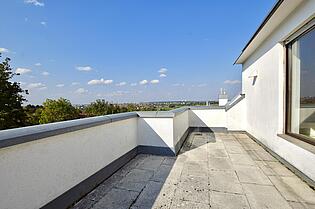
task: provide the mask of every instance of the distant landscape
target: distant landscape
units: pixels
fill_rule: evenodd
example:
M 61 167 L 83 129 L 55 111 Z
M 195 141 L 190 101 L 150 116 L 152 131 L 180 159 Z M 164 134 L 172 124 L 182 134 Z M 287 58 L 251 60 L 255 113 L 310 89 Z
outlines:
M 47 98 L 45 102 L 41 105 L 24 104 L 28 101 L 25 96 L 29 94 L 28 90 L 21 87 L 21 83 L 14 81 L 14 77 L 19 76 L 19 73 L 14 73 L 10 65 L 10 58 L 5 58 L 1 64 L 0 62 L 0 130 L 36 125 L 68 120 L 90 117 L 134 111 L 166 111 L 184 106 L 195 106 L 206 105 L 206 101 L 166 101 L 154 102 L 132 103 L 113 103 L 106 101 L 103 99 L 99 99 L 89 104 L 72 104 L 71 101 L 65 98 L 53 99 Z M 217 101 L 211 101 L 210 104 L 217 104 Z

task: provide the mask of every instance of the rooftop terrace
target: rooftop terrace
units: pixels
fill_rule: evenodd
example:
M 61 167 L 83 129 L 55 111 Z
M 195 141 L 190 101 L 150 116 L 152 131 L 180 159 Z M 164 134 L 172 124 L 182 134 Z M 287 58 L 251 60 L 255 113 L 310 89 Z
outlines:
M 226 209 L 266 208 L 273 209 L 290 209 L 315 208 L 315 192 L 305 183 L 253 140 L 244 133 L 226 132 L 200 132 L 194 131 L 188 137 L 177 157 L 169 157 L 140 154 L 119 170 L 76 204 L 72 209 L 99 209 L 110 208 L 117 209 L 140 208 L 144 209 L 153 208 L 173 209 L 178 208 L 185 208 L 190 209 L 194 208 L 203 209 L 215 208 Z
M 0 208 L 29 209 L 35 208 L 58 209 L 72 207 L 76 209 L 91 208 L 95 209 L 106 208 L 122 209 L 127 208 L 229 208 L 272 208 L 276 209 L 295 208 L 315 208 L 315 192 L 309 185 L 314 185 L 312 180 L 302 171 L 309 162 L 302 163 L 300 168 L 294 167 L 269 148 L 244 131 L 244 95 L 240 95 L 224 107 L 186 107 L 164 112 L 136 112 L 117 114 L 1 131 L 0 136 Z M 294 159 L 289 151 L 285 153 L 288 159 Z M 286 164 L 281 164 L 278 160 Z

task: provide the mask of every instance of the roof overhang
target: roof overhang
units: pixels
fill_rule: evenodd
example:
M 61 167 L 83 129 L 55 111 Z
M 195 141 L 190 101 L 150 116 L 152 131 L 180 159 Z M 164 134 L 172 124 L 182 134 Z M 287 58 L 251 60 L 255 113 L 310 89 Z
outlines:
M 244 63 L 247 59 L 261 44 L 279 25 L 302 1 L 303 3 L 303 0 L 278 0 L 256 31 L 249 41 L 245 46 L 238 58 L 236 60 L 234 64 L 240 64 Z

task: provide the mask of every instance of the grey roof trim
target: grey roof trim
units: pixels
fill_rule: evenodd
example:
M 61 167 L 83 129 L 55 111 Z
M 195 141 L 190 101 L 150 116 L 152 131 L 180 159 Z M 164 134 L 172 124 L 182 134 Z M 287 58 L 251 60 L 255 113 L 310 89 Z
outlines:
M 191 108 L 188 107 L 182 107 L 178 108 L 170 111 L 175 114 L 175 116 L 179 115 L 179 114 L 183 113 Z
M 241 53 L 237 58 L 234 63 L 234 65 L 235 65 L 244 52 L 252 42 L 259 33 L 263 28 L 269 20 L 277 10 L 284 1 L 285 0 L 278 0 L 273 7 L 266 17 L 265 17 L 263 21 L 253 35 L 247 43 L 243 49 Z
M 175 115 L 176 114 L 170 111 L 140 111 L 142 112 L 137 112 L 137 113 L 140 118 L 173 118 Z
M 241 94 L 239 95 L 232 100 L 230 100 L 232 101 L 228 103 L 225 108 L 226 110 L 227 111 L 237 104 L 242 100 L 245 98 L 245 94 Z
M 137 112 L 132 112 L 128 113 L 123 113 L 111 115 L 94 117 L 81 119 L 72 120 L 40 125 L 11 129 L 0 131 L 0 148 L 2 148 L 15 145 L 32 141 L 61 134 L 75 131 L 92 127 L 105 124 L 136 117 L 138 117 Z
M 191 110 L 202 110 L 217 109 L 225 109 L 225 106 L 192 106 L 188 108 Z

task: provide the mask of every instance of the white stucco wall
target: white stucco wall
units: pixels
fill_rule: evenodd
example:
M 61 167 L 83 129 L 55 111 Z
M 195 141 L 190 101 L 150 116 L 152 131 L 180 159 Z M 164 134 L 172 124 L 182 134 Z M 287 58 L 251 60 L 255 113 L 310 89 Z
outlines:
M 204 109 L 202 110 L 189 110 L 189 123 L 190 127 L 227 127 L 226 114 L 225 109 Z
M 138 121 L 138 145 L 145 145 L 152 146 L 167 147 L 171 148 L 174 152 L 173 137 L 173 118 L 139 118 Z
M 284 132 L 284 91 L 285 65 L 284 61 L 285 51 L 281 41 L 312 17 L 315 11 L 315 1 L 305 1 L 292 13 L 284 21 L 243 64 L 242 83 L 243 92 L 246 96 L 246 130 L 268 147 L 312 179 L 315 180 L 315 167 L 312 165 L 315 160 L 315 156 L 309 152 L 277 136 L 277 134 Z M 253 78 L 248 77 L 256 71 L 258 72 L 257 80 L 253 84 Z
M 236 104 L 226 112 L 227 127 L 225 127 L 229 130 L 234 131 L 242 131 L 246 130 L 246 104 L 245 102 L 246 98 L 244 98 Z
M 174 143 L 175 146 L 184 134 L 185 132 L 189 127 L 189 112 L 188 110 L 175 116 L 174 119 L 173 125 L 174 131 L 174 137 L 173 135 Z
M 106 166 L 113 161 L 137 146 L 137 118 L 133 118 L 124 120 L 54 136 L 43 139 L 4 148 L 0 149 L 0 208 L 5 209 L 9 208 L 20 209 L 28 209 L 39 208 L 90 176 Z

